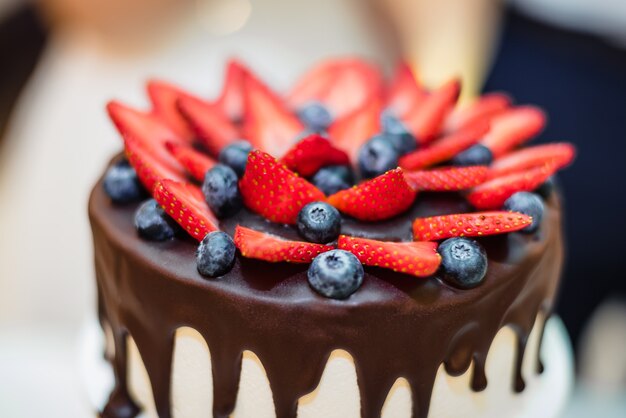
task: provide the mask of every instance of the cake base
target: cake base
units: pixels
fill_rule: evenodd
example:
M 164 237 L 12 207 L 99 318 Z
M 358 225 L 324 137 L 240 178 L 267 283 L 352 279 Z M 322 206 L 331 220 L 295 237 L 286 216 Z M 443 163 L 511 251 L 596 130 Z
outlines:
M 435 382 L 428 418 L 457 417 L 462 410 L 464 417 L 536 417 L 557 418 L 566 403 L 573 384 L 573 355 L 565 328 L 558 317 L 551 317 L 546 324 L 541 350 L 544 371 L 540 374 L 536 373 L 537 358 L 531 354 L 539 341 L 537 324 L 531 334 L 523 367 L 526 389 L 520 393 L 512 391 L 515 338 L 513 332 L 505 327 L 498 333 L 487 358 L 486 373 L 489 383 L 484 391 L 475 392 L 470 389 L 472 367 L 463 375 L 456 377 L 449 376 L 441 365 Z M 173 418 L 190 418 L 211 416 L 211 396 L 202 396 L 210 387 L 210 360 L 193 330 L 187 328 L 179 330 L 177 341 L 180 351 L 174 358 L 173 380 L 184 373 L 185 387 L 173 384 Z M 348 353 L 337 349 L 331 356 L 319 386 L 314 392 L 300 399 L 298 417 L 360 417 L 359 401 L 354 366 Z M 81 361 L 87 394 L 95 412 L 102 409 L 113 387 L 113 371 L 103 355 L 105 338 L 97 321 L 93 320 L 85 327 L 82 338 Z M 253 353 L 245 352 L 240 387 L 240 396 L 233 416 L 243 418 L 275 417 L 269 387 L 261 364 Z M 151 396 L 149 381 L 137 350 L 131 341 L 129 345 L 129 383 L 133 397 L 145 409 L 140 418 L 157 418 Z M 398 379 L 391 389 L 383 410 L 383 417 L 410 417 L 410 389 L 404 379 Z

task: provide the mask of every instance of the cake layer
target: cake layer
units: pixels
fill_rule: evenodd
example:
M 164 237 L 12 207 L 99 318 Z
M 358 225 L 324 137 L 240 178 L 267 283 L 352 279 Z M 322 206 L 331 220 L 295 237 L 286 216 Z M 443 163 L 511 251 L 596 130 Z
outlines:
M 213 395 L 212 408 L 215 417 L 230 416 L 240 399 L 240 373 L 246 371 L 250 353 L 261 362 L 276 417 L 292 417 L 298 414 L 298 400 L 316 390 L 336 350 L 353 365 L 361 417 L 379 417 L 391 389 L 400 377 L 405 381 L 405 395 L 411 387 L 411 416 L 426 417 L 441 366 L 451 376 L 462 376 L 469 390 L 482 391 L 487 385 L 485 362 L 494 338 L 505 325 L 515 334 L 504 353 L 514 353 L 509 393 L 524 389 L 522 370 L 528 339 L 538 314 L 549 314 L 558 282 L 563 253 L 558 200 L 555 194 L 548 200 L 540 231 L 532 236 L 516 233 L 480 239 L 490 259 L 485 283 L 472 290 L 458 290 L 434 278 L 418 279 L 380 269 L 367 268 L 362 288 L 344 302 L 323 298 L 307 286 L 305 265 L 273 264 L 238 258 L 232 271 L 220 279 L 205 279 L 196 270 L 195 253 L 196 243 L 186 239 L 157 243 L 140 240 L 131 223 L 136 206 L 114 207 L 97 184 L 90 201 L 90 216 L 93 229 L 101 322 L 111 325 L 116 350 L 112 357 L 117 383 L 103 416 L 118 418 L 138 413 L 127 384 L 128 365 L 136 363 L 135 356 L 128 356 L 127 337 L 132 336 L 131 348 L 136 346 L 148 374 L 155 408 L 161 418 L 173 416 L 170 394 L 181 389 L 172 374 L 176 330 L 187 326 L 200 334 L 210 352 Z M 459 212 L 467 205 L 461 197 L 453 194 L 422 195 L 408 214 L 379 224 L 363 226 L 346 220 L 343 232 L 360 236 L 394 239 L 410 239 L 410 221 L 416 216 Z M 290 228 L 271 224 L 244 210 L 221 227 L 229 233 L 237 223 L 289 237 L 296 233 Z

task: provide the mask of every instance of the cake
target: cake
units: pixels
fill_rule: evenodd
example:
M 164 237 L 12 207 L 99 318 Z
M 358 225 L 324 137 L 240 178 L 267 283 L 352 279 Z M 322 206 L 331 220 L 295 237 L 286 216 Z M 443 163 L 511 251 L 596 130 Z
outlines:
M 162 81 L 150 81 L 147 88 L 153 107 L 145 112 L 114 101 L 106 107 L 124 142 L 124 152 L 114 157 L 90 196 L 89 211 L 93 234 L 100 323 L 106 336 L 106 356 L 114 372 L 116 382 L 101 416 L 106 418 L 155 417 L 350 417 L 555 416 L 566 397 L 570 376 L 565 343 L 549 325 L 560 278 L 564 247 L 561 225 L 561 205 L 553 174 L 573 161 L 575 150 L 569 143 L 526 145 L 545 125 L 545 114 L 537 107 L 514 105 L 506 94 L 489 93 L 466 105 L 456 105 L 461 85 L 457 79 L 429 92 L 403 63 L 387 81 L 376 66 L 356 58 L 332 59 L 315 66 L 284 96 L 275 92 L 247 67 L 235 59 L 228 64 L 222 95 L 209 101 Z

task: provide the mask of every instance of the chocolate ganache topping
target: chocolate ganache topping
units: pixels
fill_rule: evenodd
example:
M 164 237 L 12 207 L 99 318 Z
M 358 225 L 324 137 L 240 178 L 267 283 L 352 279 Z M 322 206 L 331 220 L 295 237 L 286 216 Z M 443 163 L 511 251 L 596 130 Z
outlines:
M 205 338 L 212 356 L 214 417 L 226 417 L 233 412 L 237 396 L 243 350 L 252 350 L 264 365 L 271 388 L 277 418 L 296 417 L 298 399 L 316 388 L 331 351 L 339 348 L 351 353 L 355 363 L 363 418 L 379 417 L 387 394 L 396 379 L 403 376 L 411 385 L 414 417 L 426 418 L 437 369 L 443 363 L 448 374 L 461 375 L 473 364 L 472 390 L 480 391 L 488 385 L 484 369 L 488 350 L 498 330 L 510 325 L 518 340 L 513 389 L 520 392 L 525 387 L 521 367 L 527 340 L 538 313 L 550 314 L 558 284 L 563 255 L 558 194 L 549 195 L 539 231 L 533 234 L 514 233 L 477 238 L 488 254 L 488 271 L 483 283 L 476 288 L 462 290 L 449 285 L 434 276 L 422 279 L 375 267 L 366 268 L 362 288 L 345 300 L 324 299 L 307 284 L 307 264 L 271 263 L 237 256 L 233 269 L 221 278 L 207 279 L 197 272 L 195 257 L 197 243 L 186 235 L 162 242 L 147 242 L 139 237 L 133 226 L 133 215 L 139 204 L 114 205 L 99 182 L 93 190 L 88 207 L 93 232 L 100 321 L 111 327 L 116 351 L 111 359 L 116 379 L 115 388 L 101 416 L 108 418 L 131 418 L 139 413 L 128 392 L 126 339 L 130 334 L 136 343 L 148 373 L 158 414 L 163 418 L 171 417 L 170 392 L 175 329 L 186 325 L 195 329 Z M 421 193 L 408 212 L 391 219 L 367 224 L 344 216 L 342 234 L 384 240 L 411 240 L 411 222 L 417 217 L 470 211 L 467 201 L 458 193 Z M 296 240 L 296 228 L 272 223 L 245 209 L 221 222 L 220 229 L 232 235 L 237 224 Z

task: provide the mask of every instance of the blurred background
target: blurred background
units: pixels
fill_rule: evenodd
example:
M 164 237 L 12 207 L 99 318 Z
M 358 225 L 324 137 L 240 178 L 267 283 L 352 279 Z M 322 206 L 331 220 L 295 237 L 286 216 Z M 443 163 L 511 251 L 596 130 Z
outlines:
M 122 147 L 104 112 L 104 102 L 115 97 L 137 106 L 147 105 L 141 85 L 151 76 L 167 79 L 206 97 L 214 96 L 220 87 L 224 62 L 231 56 L 241 57 L 277 88 L 286 88 L 305 68 L 323 57 L 354 53 L 390 66 L 402 55 L 415 66 L 426 85 L 436 86 L 452 75 L 462 75 L 464 100 L 484 91 L 507 90 L 518 103 L 534 103 L 546 109 L 550 123 L 537 141 L 571 141 L 579 148 L 578 160 L 559 177 L 566 199 L 566 231 L 569 248 L 557 312 L 565 322 L 575 347 L 578 386 L 564 417 L 626 417 L 626 276 L 624 262 L 626 223 L 626 0 L 315 0 L 0 0 L 0 377 L 0 417 L 89 417 L 89 409 L 81 385 L 78 348 L 81 325 L 96 314 L 90 235 L 86 211 L 87 195 L 109 158 Z

